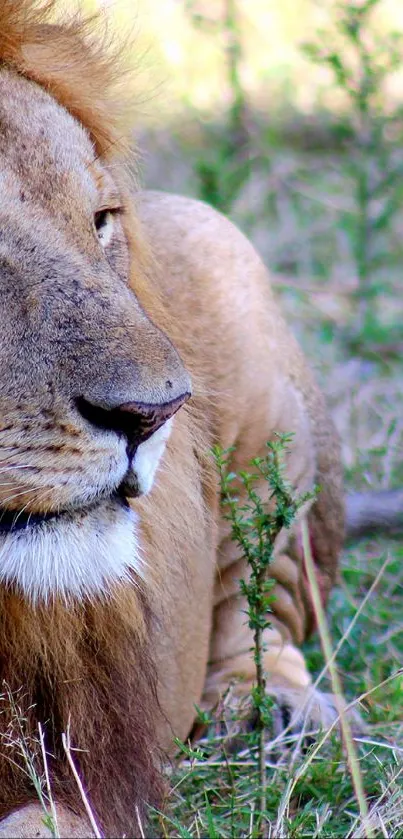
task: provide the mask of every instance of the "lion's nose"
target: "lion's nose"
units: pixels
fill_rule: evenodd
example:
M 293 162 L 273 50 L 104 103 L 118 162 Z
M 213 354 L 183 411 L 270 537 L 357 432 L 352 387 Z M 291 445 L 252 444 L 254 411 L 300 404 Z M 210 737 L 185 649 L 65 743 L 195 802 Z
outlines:
M 142 402 L 128 402 L 108 409 L 89 401 L 83 397 L 79 397 L 76 401 L 77 408 L 82 417 L 93 426 L 104 431 L 112 431 L 127 437 L 129 453 L 134 453 L 138 446 L 146 440 L 177 412 L 182 405 L 188 400 L 191 394 L 187 391 L 172 400 L 164 403 L 149 404 Z

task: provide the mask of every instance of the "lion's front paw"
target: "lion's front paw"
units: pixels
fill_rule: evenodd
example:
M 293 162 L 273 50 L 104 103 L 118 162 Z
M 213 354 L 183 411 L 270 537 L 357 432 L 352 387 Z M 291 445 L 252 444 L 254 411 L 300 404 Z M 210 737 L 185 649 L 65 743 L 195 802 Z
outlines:
M 283 745 L 286 749 L 297 743 L 303 748 L 312 743 L 316 738 L 330 729 L 339 730 L 341 713 L 346 713 L 353 736 L 364 733 L 364 723 L 357 711 L 348 707 L 343 700 L 337 701 L 333 694 L 322 692 L 312 687 L 298 688 L 279 681 L 271 683 L 267 686 L 267 692 L 273 703 L 271 711 L 271 724 L 267 730 L 267 739 L 268 751 L 272 748 L 277 754 Z M 256 728 L 257 714 L 250 695 L 237 694 L 236 685 L 233 693 L 226 702 L 219 715 L 221 730 L 225 734 L 227 751 L 234 752 L 246 747 L 250 733 Z
M 341 714 L 346 715 L 354 736 L 364 731 L 364 723 L 356 710 L 348 707 L 343 699 L 338 700 L 333 694 L 322 692 L 312 687 L 301 689 L 297 689 L 284 684 L 275 684 L 268 687 L 268 693 L 273 699 L 273 733 L 276 738 L 287 732 L 291 734 L 306 737 L 314 737 L 321 732 L 323 733 L 331 729 L 339 729 Z

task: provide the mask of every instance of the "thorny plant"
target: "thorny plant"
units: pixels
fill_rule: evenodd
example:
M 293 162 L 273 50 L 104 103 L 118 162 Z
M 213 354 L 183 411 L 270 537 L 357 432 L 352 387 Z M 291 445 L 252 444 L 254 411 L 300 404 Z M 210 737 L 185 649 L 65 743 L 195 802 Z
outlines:
M 240 590 L 247 603 L 246 615 L 249 626 L 253 633 L 253 656 L 256 668 L 256 683 L 252 688 L 251 697 L 256 716 L 259 774 L 261 784 L 259 809 L 262 816 L 266 809 L 266 765 L 265 732 L 271 721 L 271 700 L 267 694 L 263 658 L 265 647 L 263 637 L 265 629 L 270 626 L 270 607 L 274 596 L 272 592 L 274 582 L 269 575 L 276 540 L 282 528 L 289 528 L 301 507 L 315 496 L 315 492 L 304 493 L 299 496 L 295 495 L 285 475 L 285 457 L 293 434 L 277 434 L 274 440 L 267 442 L 267 456 L 253 458 L 250 463 L 253 472 L 241 471 L 237 474 L 228 470 L 232 449 L 224 451 L 216 446 L 213 451 L 220 477 L 222 504 L 225 518 L 230 522 L 232 539 L 238 546 L 242 555 L 246 559 L 249 573 L 248 578 L 240 580 Z M 264 500 L 256 490 L 256 483 L 263 478 L 266 482 L 269 490 L 269 497 Z M 238 500 L 240 489 L 245 500 Z

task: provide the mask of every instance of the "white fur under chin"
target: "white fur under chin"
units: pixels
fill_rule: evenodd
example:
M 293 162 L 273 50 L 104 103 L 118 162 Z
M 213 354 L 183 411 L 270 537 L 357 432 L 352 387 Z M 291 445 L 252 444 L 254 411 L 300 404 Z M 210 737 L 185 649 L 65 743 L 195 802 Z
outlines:
M 69 601 L 108 595 L 113 584 L 138 578 L 145 579 L 145 563 L 142 558 L 138 537 L 137 517 L 133 510 L 123 505 L 117 499 L 108 499 L 91 509 L 68 514 L 4 534 L 0 533 L 0 582 L 14 587 L 33 603 L 48 602 L 56 597 Z M 140 494 L 146 494 L 150 491 L 171 430 L 172 420 L 168 421 L 137 449 L 132 468 L 136 476 Z
M 72 516 L 67 515 L 0 536 L 0 581 L 15 587 L 34 604 L 48 602 L 56 596 L 68 602 L 75 598 L 80 600 L 110 593 L 111 584 L 133 579 L 132 571 L 135 577 L 144 578 L 144 563 L 141 557 L 137 533 L 137 517 L 133 511 L 114 500 L 106 500 L 95 508 Z
M 145 494 L 149 493 L 152 487 L 157 469 L 166 447 L 166 443 L 170 435 L 172 426 L 173 419 L 171 418 L 164 423 L 151 437 L 139 446 L 136 452 L 132 467 L 133 471 L 136 473 L 138 485 L 141 494 Z

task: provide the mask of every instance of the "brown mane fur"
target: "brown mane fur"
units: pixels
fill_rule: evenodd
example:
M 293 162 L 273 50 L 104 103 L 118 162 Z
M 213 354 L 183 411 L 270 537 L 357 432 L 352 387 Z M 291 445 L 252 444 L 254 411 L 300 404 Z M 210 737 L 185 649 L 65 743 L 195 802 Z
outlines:
M 60 24 L 51 23 L 57 4 L 56 0 L 46 0 L 36 3 L 31 0 L 0 0 L 0 63 L 10 66 L 26 77 L 38 83 L 86 127 L 94 142 L 98 153 L 104 157 L 127 148 L 132 121 L 132 103 L 128 97 L 126 84 L 124 94 L 122 82 L 126 75 L 125 50 L 114 45 L 99 14 L 86 17 L 71 16 Z
M 77 789 L 63 758 L 61 733 L 70 730 L 72 746 L 80 746 L 75 758 L 95 812 L 108 836 L 133 824 L 135 803 L 144 816 L 144 802 L 159 803 L 161 796 L 161 777 L 158 770 L 158 757 L 149 747 L 156 740 L 155 729 L 158 711 L 148 635 L 151 631 L 149 610 L 143 596 L 127 586 L 113 601 L 95 605 L 89 604 L 68 608 L 56 603 L 52 608 L 32 609 L 16 595 L 1 589 L 0 594 L 0 625 L 3 689 L 1 720 L 2 759 L 0 763 L 0 819 L 12 809 L 35 799 L 32 782 L 26 777 L 26 764 L 21 754 L 18 767 L 12 762 L 25 743 L 25 751 L 32 757 L 36 755 L 36 770 L 40 776 L 44 768 L 38 749 L 38 721 L 43 725 L 53 790 L 57 798 L 78 810 Z M 127 719 L 136 720 L 128 737 Z
M 133 586 L 121 587 L 110 600 L 32 608 L 24 599 L 0 585 L 0 743 L 0 819 L 16 807 L 36 799 L 32 781 L 27 775 L 23 751 L 37 757 L 36 771 L 41 775 L 43 767 L 38 740 L 38 721 L 43 726 L 54 795 L 77 811 L 81 808 L 76 785 L 65 763 L 60 733 L 70 731 L 71 745 L 80 747 L 75 759 L 96 816 L 107 836 L 136 828 L 135 805 L 143 812 L 145 803 L 160 803 L 162 791 L 159 756 L 153 752 L 160 714 L 156 691 L 152 642 L 153 617 L 146 594 Z M 31 0 L 0 0 L 0 63 L 42 86 L 88 130 L 99 155 L 105 159 L 127 151 L 130 122 L 130 104 L 117 93 L 125 70 L 121 51 L 108 48 L 104 32 L 99 39 L 100 16 L 73 17 L 59 25 L 51 23 L 57 4 L 52 0 L 34 4 Z M 149 259 L 130 205 L 125 218 L 140 298 L 153 309 L 159 307 L 144 272 Z M 137 721 L 129 730 L 127 721 Z
M 154 615 L 152 603 L 161 599 L 161 587 L 167 585 L 168 570 L 161 554 L 166 531 L 177 533 L 175 544 L 179 559 L 189 550 L 189 568 L 183 569 L 180 574 L 194 576 L 192 561 L 200 565 L 200 556 L 191 542 L 212 529 L 212 516 L 216 511 L 216 478 L 211 462 L 203 464 L 203 494 L 192 490 L 191 476 L 211 444 L 199 428 L 203 412 L 194 407 L 191 418 L 186 410 L 178 418 L 179 439 L 168 454 L 167 467 L 171 473 L 170 490 L 178 500 L 169 513 L 164 504 L 166 487 L 156 487 L 153 499 L 140 499 L 136 509 L 141 513 L 143 540 L 152 552 L 157 571 L 151 565 L 147 591 L 139 589 L 138 584 L 119 586 L 110 598 L 66 605 L 58 600 L 48 606 L 34 607 L 18 595 L 0 585 L 0 658 L 2 683 L 0 687 L 0 819 L 19 806 L 37 800 L 32 780 L 27 776 L 23 748 L 33 761 L 39 776 L 44 770 L 38 739 L 38 722 L 43 726 L 53 793 L 57 801 L 81 813 L 81 803 L 76 784 L 64 756 L 60 734 L 69 731 L 72 746 L 78 748 L 74 758 L 94 813 L 106 836 L 137 835 L 136 805 L 141 819 L 147 819 L 148 805 L 161 806 L 164 790 L 161 767 L 164 754 L 159 751 L 160 733 L 167 722 L 159 703 L 154 639 L 160 630 L 168 632 L 173 619 L 171 613 Z M 181 532 L 182 519 L 191 524 Z M 189 456 L 189 443 L 194 448 L 194 457 Z

